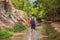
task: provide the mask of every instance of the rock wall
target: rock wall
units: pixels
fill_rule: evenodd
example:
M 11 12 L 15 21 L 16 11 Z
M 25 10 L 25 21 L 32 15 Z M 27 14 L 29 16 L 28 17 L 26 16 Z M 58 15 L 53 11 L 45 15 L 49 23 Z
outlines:
M 15 9 L 11 3 L 11 1 L 9 0 L 0 0 L 0 27 L 3 27 L 10 28 L 16 24 L 22 23 L 26 24 L 27 20 L 28 20 L 26 12 L 23 12 L 25 11 Z

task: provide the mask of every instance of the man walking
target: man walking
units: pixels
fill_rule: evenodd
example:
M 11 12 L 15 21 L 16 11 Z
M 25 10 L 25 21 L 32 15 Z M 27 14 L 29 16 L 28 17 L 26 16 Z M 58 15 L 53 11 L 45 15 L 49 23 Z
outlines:
M 34 40 L 35 33 L 36 25 L 36 17 L 35 19 L 34 15 L 33 13 L 30 19 L 30 23 L 31 29 L 31 39 Z

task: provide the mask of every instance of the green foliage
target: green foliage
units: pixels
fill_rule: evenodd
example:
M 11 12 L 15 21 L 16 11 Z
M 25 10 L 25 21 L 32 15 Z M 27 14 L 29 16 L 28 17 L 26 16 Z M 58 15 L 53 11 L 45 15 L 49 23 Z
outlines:
M 41 23 L 39 26 L 38 30 L 42 35 L 46 35 L 46 31 L 45 24 Z
M 22 24 L 18 24 L 14 26 L 12 30 L 15 32 L 19 32 L 26 29 L 26 26 Z
M 15 25 L 13 28 L 9 29 L 5 29 L 5 28 L 0 29 L 0 39 L 8 38 L 8 37 L 12 36 L 14 32 L 19 32 L 26 29 L 26 26 L 22 24 L 17 24 L 19 25 Z
M 51 10 L 55 10 L 60 7 L 60 0 L 36 0 L 35 2 L 31 3 L 29 3 L 29 0 L 11 0 L 12 3 L 16 9 L 18 9 L 26 11 L 29 15 L 34 14 L 35 14 L 36 17 L 40 18 L 44 18 L 46 14 L 47 12 L 48 14 Z
M 37 0 L 37 2 L 40 2 L 43 6 L 44 8 L 51 9 L 55 9 L 59 7 L 60 7 L 59 3 L 60 5 L 60 1 L 58 0 Z
M 12 3 L 16 9 L 18 9 L 26 11 L 29 15 L 34 14 L 35 14 L 36 17 L 43 18 L 44 14 L 44 10 L 41 10 L 44 8 L 40 8 L 41 6 L 40 5 L 38 6 L 37 7 L 38 3 L 37 5 L 38 1 L 37 3 L 35 2 L 31 4 L 30 4 L 29 0 L 11 0 Z
M 44 12 L 44 8 L 43 10 L 39 11 L 39 13 L 37 17 L 42 18 L 44 18 L 45 13 Z
M 0 29 L 0 39 L 7 38 L 13 35 L 13 32 L 7 30 L 3 28 L 4 29 Z
M 21 6 L 24 4 L 20 3 L 20 0 L 11 0 L 12 3 L 16 9 L 19 9 L 24 6 Z
M 12 3 L 16 9 L 18 9 L 23 10 L 28 12 L 29 11 L 29 7 L 30 5 L 28 0 L 11 0 Z
M 39 18 L 45 17 L 45 14 L 49 12 L 52 13 L 50 12 L 51 10 L 56 10 L 57 8 L 60 8 L 60 0 L 37 0 L 33 3 L 34 5 L 33 5 L 34 8 L 37 8 L 38 7 L 39 9 L 36 10 L 37 12 L 36 14 Z M 44 9 L 42 10 L 42 9 Z M 44 10 L 44 11 L 43 11 Z
M 48 36 L 52 39 L 59 40 L 60 39 L 60 35 L 59 32 L 57 32 L 49 23 L 46 28 L 47 30 L 46 31 Z
M 56 40 L 60 40 L 60 37 L 59 37 L 57 38 L 56 39 Z
M 22 31 L 26 29 L 26 26 L 22 24 L 16 24 L 15 26 L 10 29 L 6 29 L 12 32 L 18 32 Z

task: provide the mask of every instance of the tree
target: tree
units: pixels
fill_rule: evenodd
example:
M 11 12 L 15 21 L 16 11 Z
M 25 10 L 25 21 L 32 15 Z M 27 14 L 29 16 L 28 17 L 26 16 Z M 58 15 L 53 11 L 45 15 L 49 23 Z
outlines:
M 59 7 L 60 9 L 60 0 L 37 0 L 32 3 L 29 2 L 29 0 L 11 0 L 15 8 L 26 11 L 29 15 L 32 14 L 36 14 L 34 15 L 38 18 L 44 18 L 46 15 L 47 14 L 51 15 L 49 14 L 54 13 L 56 12 L 57 13 L 56 9 L 57 11 Z M 53 16 L 55 16 L 54 14 Z
M 29 10 L 28 10 L 30 6 L 29 0 L 11 0 L 12 3 L 16 9 L 23 10 L 27 12 L 29 12 Z
M 38 7 L 39 8 L 38 11 L 38 15 L 40 15 L 41 16 L 42 13 L 44 17 L 44 15 L 47 16 L 44 14 L 49 14 L 50 15 L 50 19 L 51 17 L 50 13 L 51 14 L 54 14 L 52 16 L 54 17 L 51 18 L 55 19 L 57 18 L 55 17 L 57 13 L 56 9 L 57 11 L 59 7 L 60 10 L 60 0 L 37 0 L 33 3 L 35 4 L 34 7 Z M 44 10 L 44 11 L 43 12 L 43 10 Z M 39 12 L 40 12 L 40 13 L 39 14 Z M 39 16 L 38 16 L 38 17 L 39 17 Z

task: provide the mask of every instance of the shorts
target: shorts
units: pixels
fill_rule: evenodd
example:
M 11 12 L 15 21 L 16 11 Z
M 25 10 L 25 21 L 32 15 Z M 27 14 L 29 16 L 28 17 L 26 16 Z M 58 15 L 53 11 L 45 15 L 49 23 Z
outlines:
M 35 29 L 36 25 L 31 25 L 31 29 Z

